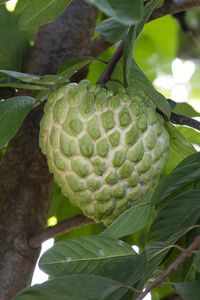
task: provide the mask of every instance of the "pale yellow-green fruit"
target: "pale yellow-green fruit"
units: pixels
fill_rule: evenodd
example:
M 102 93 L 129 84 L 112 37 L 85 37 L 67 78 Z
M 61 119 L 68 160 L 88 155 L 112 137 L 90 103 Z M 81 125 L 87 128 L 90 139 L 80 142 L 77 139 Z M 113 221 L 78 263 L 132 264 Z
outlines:
M 61 187 L 63 194 L 67 196 L 74 205 L 79 206 L 87 217 L 92 218 L 97 222 L 103 221 L 106 225 L 110 225 L 120 214 L 130 207 L 132 203 L 151 190 L 162 174 L 169 156 L 169 137 L 164 125 L 163 117 L 155 111 L 155 107 L 151 101 L 142 91 L 137 91 L 132 87 L 121 90 L 115 94 L 97 85 L 92 84 L 86 79 L 77 84 L 73 83 L 60 87 L 49 95 L 44 110 L 44 116 L 41 121 L 39 143 L 43 153 L 47 155 L 49 169 L 54 175 L 55 182 Z

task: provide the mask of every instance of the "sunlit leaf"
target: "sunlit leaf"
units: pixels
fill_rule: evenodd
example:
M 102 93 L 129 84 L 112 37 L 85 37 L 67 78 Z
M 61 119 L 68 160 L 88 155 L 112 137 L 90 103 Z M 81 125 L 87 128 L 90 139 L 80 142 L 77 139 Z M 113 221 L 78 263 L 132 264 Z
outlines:
M 42 0 L 44 1 L 38 0 L 29 0 L 23 10 L 19 20 L 19 29 L 22 30 L 27 30 L 32 28 L 36 26 L 51 22 L 57 18 L 72 1 L 73 0 Z
M 170 138 L 170 145 L 173 150 L 180 156 L 184 158 L 196 152 L 196 151 L 193 145 L 178 131 L 178 129 L 169 122 L 166 122 L 165 125 L 169 134 Z
M 176 108 L 172 111 L 179 114 L 181 114 L 186 115 L 190 117 L 195 117 L 200 116 L 200 112 L 199 114 L 192 106 L 185 102 L 181 102 L 183 103 L 178 103 Z

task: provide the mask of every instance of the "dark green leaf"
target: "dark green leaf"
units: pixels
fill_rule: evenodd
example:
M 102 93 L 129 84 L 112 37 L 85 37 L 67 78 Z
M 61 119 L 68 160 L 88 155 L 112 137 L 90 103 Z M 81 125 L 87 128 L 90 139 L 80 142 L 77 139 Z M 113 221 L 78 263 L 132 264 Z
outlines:
M 177 103 L 171 99 L 167 99 L 168 102 L 170 106 L 170 107 L 172 111 L 175 107 L 176 109 Z
M 195 253 L 194 262 L 195 266 L 198 272 L 200 272 L 200 251 L 197 251 L 196 255 Z
M 194 225 L 198 219 L 200 214 L 200 190 L 194 190 L 187 192 L 183 193 L 174 198 L 168 203 L 159 211 L 150 228 L 148 235 L 148 241 L 151 242 L 168 239 L 172 236 L 174 232 L 177 232 L 186 228 Z
M 146 254 L 145 251 L 140 255 L 137 255 L 128 257 L 120 258 L 113 259 L 101 267 L 99 271 L 98 270 L 98 275 L 106 276 L 122 283 L 129 286 L 133 286 L 145 273 L 147 266 Z M 113 293 L 109 298 L 109 300 L 112 300 L 123 299 L 122 297 L 127 291 L 123 289 L 121 289 Z
M 183 187 L 190 183 L 200 179 L 200 162 L 196 162 L 198 163 L 193 163 L 190 165 L 186 165 L 182 167 L 178 168 L 177 168 L 171 173 L 164 177 L 163 178 L 158 185 L 155 190 L 152 196 L 151 201 L 152 204 L 158 204 L 165 199 L 170 195 L 176 191 L 181 189 Z
M 194 281 L 190 282 L 184 282 L 176 283 L 175 286 L 176 291 L 180 294 L 183 299 L 184 300 L 190 300 L 188 299 L 195 300 L 199 300 L 200 294 L 200 281 Z
M 159 110 L 165 114 L 166 116 L 170 117 L 171 113 L 171 109 L 169 104 L 165 97 L 160 93 L 153 88 L 147 87 L 146 88 L 145 86 L 141 88 L 145 93 L 149 97 Z
M 0 149 L 6 145 L 15 134 L 19 128 L 22 122 L 28 113 L 31 109 L 35 101 L 35 99 L 31 97 L 23 96 L 19 96 L 17 97 L 9 98 L 3 101 L 0 101 Z
M 200 162 L 200 152 L 197 152 L 189 156 L 184 159 L 175 167 L 173 171 L 174 171 L 179 168 L 189 165 Z
M 44 1 L 38 0 L 29 0 L 23 10 L 19 20 L 19 29 L 22 30 L 27 30 L 32 28 L 55 20 L 65 9 L 71 2 L 73 0 L 42 0 Z
M 169 122 L 166 122 L 165 125 L 170 137 L 170 145 L 173 150 L 180 156 L 184 158 L 196 152 L 196 151 L 193 145 L 180 133 L 178 129 Z
M 138 24 L 137 29 L 136 37 L 138 37 L 147 21 L 149 18 L 152 12 L 155 8 L 159 2 L 161 0 L 152 0 L 146 4 L 144 10 L 144 14 L 141 22 Z
M 86 2 L 94 5 L 104 13 L 109 16 L 114 18 L 115 19 L 119 22 L 127 26 L 135 24 L 137 24 L 140 20 L 142 16 L 143 10 L 143 1 L 141 0 L 125 0 L 121 1 L 111 0 L 100 0 L 102 1 L 96 0 L 85 0 Z
M 92 57 L 79 57 L 81 58 L 76 58 L 66 62 L 63 64 L 62 64 L 57 73 L 58 74 L 61 76 L 64 76 L 69 78 L 76 72 L 81 68 L 93 61 L 96 59 Z
M 74 275 L 70 276 L 65 276 L 47 281 L 40 285 L 36 285 L 27 288 L 21 291 L 15 296 L 14 296 L 13 300 L 36 300 L 40 299 L 45 300 L 53 300 L 57 299 L 62 300 L 90 300 L 88 299 L 102 300 L 115 291 L 124 286 L 121 283 L 106 277 L 91 275 Z
M 0 4 L 2 4 L 9 1 L 10 0 L 0 0 Z
M 121 40 L 126 34 L 129 28 L 129 26 L 126 26 L 118 22 L 113 18 L 108 18 L 102 22 L 96 27 L 96 31 L 106 40 L 112 43 L 115 43 Z
M 24 63 L 28 57 L 29 53 L 29 45 L 27 41 L 19 32 L 15 30 L 5 29 L 1 29 L 0 32 L 0 63 L 1 69 L 13 70 L 17 71 L 21 71 L 24 67 Z
M 185 102 L 181 103 L 178 103 L 178 104 L 173 111 L 174 112 L 180 114 L 186 115 L 190 117 L 195 117 L 200 116 L 200 112 L 199 114 L 192 106 Z
M 101 233 L 101 236 L 106 236 L 114 238 L 119 238 L 133 233 L 138 231 L 146 226 L 149 220 L 150 206 L 149 202 L 150 198 L 150 194 L 143 196 L 140 200 L 134 203 L 134 206 L 129 209 L 123 213 L 105 230 Z
M 177 232 L 172 236 L 170 238 L 168 241 L 161 241 L 153 243 L 147 244 L 144 249 L 147 255 L 148 268 L 147 269 L 144 276 L 142 278 L 139 282 L 137 286 L 134 287 L 138 289 L 138 290 L 142 290 L 159 265 L 170 250 L 174 245 L 178 239 L 185 234 L 190 230 L 190 226 L 189 228 L 184 229 Z M 130 300 L 135 300 L 138 296 L 138 294 L 134 294 L 133 298 Z
M 55 244 L 51 249 L 44 253 L 40 260 L 39 264 L 41 269 L 47 273 L 54 276 L 61 276 L 70 274 L 85 273 L 92 273 L 98 266 L 98 268 L 103 264 L 112 258 L 128 256 L 135 255 L 135 253 L 131 246 L 127 244 L 122 241 L 106 237 L 96 236 L 92 236 L 81 238 L 64 240 Z
M 1 5 L 3 6 L 0 6 L 0 17 L 1 15 L 0 22 L 0 29 L 7 29 L 11 30 L 18 31 L 17 22 L 17 17 L 12 13 L 7 10 L 5 5 Z
M 125 39 L 124 49 L 123 64 L 124 83 L 125 86 L 127 86 L 130 84 L 129 79 L 129 75 L 131 67 L 133 51 L 134 44 L 136 36 L 136 28 L 135 26 L 131 26 L 129 30 Z

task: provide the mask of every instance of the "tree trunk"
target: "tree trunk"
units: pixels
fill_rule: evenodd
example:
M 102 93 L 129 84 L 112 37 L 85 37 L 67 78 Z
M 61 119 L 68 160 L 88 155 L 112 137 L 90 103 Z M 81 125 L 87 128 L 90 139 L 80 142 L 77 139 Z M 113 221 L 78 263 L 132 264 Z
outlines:
M 0 176 L 1 180 L 0 189 L 0 238 L 1 242 L 0 253 L 0 300 L 9 300 L 20 290 L 30 284 L 35 265 L 41 249 L 31 249 L 28 244 L 28 237 L 45 227 L 46 222 L 54 185 L 52 176 L 49 172 L 46 162 L 46 158 L 42 155 L 38 145 L 39 123 L 42 116 L 42 107 L 38 107 L 30 112 L 16 135 L 10 142 L 7 148 L 0 170 Z M 80 0 L 74 0 L 62 14 L 58 19 L 51 23 L 41 26 L 38 31 L 27 68 L 27 72 L 41 75 L 48 74 L 55 74 L 64 55 L 67 60 L 74 56 L 82 49 L 87 46 L 93 35 L 98 13 L 95 8 Z

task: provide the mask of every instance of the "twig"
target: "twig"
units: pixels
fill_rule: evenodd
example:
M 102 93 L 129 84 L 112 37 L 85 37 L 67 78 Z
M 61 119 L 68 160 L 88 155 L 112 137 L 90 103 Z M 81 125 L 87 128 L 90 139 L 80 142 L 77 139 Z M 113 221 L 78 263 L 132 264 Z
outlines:
M 122 56 L 124 51 L 124 39 L 123 39 L 115 52 L 108 62 L 108 63 L 104 71 L 99 78 L 97 82 L 97 84 L 101 85 L 101 86 L 105 87 L 105 84 L 109 81 L 113 71 L 117 63 Z
M 200 234 L 189 247 L 183 252 L 180 255 L 162 274 L 158 277 L 146 288 L 144 292 L 143 292 L 138 296 L 136 300 L 141 300 L 150 292 L 157 286 L 163 282 L 172 272 L 176 271 L 179 267 L 192 253 L 199 245 L 200 247 Z
M 169 120 L 173 123 L 176 124 L 182 125 L 186 125 L 190 127 L 194 128 L 200 131 L 200 122 L 190 117 L 183 115 L 172 112 Z
M 132 287 L 127 285 L 123 285 L 122 288 L 125 288 L 130 290 L 135 293 L 141 294 L 143 292 Z
M 54 226 L 50 226 L 42 230 L 37 233 L 30 235 L 28 243 L 31 248 L 38 248 L 45 241 L 51 238 L 54 238 L 59 235 L 67 232 L 82 226 L 94 223 L 94 221 L 93 220 L 88 218 L 83 215 L 78 215 L 76 216 L 71 218 L 60 222 Z

